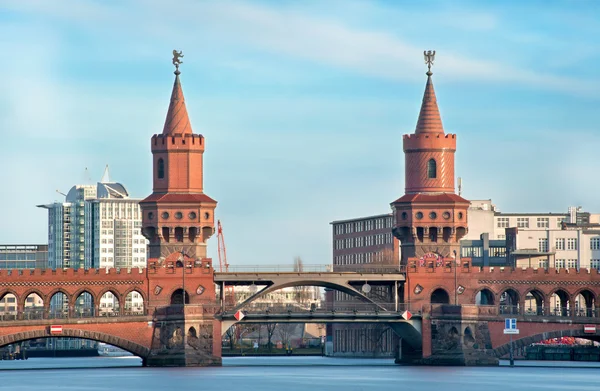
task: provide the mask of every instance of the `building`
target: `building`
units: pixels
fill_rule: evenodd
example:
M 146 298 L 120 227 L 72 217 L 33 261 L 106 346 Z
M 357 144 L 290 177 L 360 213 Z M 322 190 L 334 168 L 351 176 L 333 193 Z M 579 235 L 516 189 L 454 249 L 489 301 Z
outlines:
M 47 268 L 48 262 L 48 245 L 0 245 L 0 269 L 43 269 Z
M 63 203 L 58 202 L 38 206 L 48 209 L 48 267 L 53 268 L 128 268 L 137 267 L 144 268 L 146 264 L 146 250 L 147 242 L 141 233 L 141 212 L 138 199 L 129 198 L 129 194 L 122 184 L 109 181 L 108 166 L 101 181 L 94 185 L 74 185 L 67 194 Z

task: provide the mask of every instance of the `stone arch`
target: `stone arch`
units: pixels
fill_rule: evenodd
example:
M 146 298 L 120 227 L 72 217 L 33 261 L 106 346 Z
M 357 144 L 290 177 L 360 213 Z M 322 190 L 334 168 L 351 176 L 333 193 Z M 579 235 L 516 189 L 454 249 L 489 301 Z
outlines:
M 475 293 L 473 301 L 476 305 L 494 305 L 496 300 L 495 299 L 495 295 L 493 291 L 489 288 L 488 287 L 484 287 Z
M 499 314 L 520 314 L 520 296 L 519 291 L 511 287 L 505 287 L 498 296 L 499 298 Z
M 16 319 L 18 315 L 20 307 L 19 306 L 20 297 L 16 292 L 10 289 L 8 289 L 3 291 L 0 295 L 0 309 L 1 307 L 0 316 L 0 320 Z
M 449 304 L 450 301 L 448 292 L 443 288 L 439 287 L 434 290 L 433 290 L 431 294 L 430 299 L 431 304 Z
M 549 339 L 564 337 L 572 337 L 590 339 L 596 341 L 600 341 L 600 330 L 593 334 L 584 334 L 582 328 L 576 330 L 574 329 L 560 330 L 536 334 L 531 336 L 513 339 L 513 348 L 521 348 L 536 343 Z M 501 357 L 509 353 L 510 347 L 510 343 L 505 343 L 491 350 L 496 357 Z
M 48 296 L 48 301 L 45 308 L 48 308 L 48 314 L 50 319 L 57 318 L 61 318 L 68 317 L 72 303 L 71 297 L 66 290 L 59 288 L 50 293 Z M 58 299 L 61 298 L 62 300 Z
M 25 301 L 28 296 L 32 294 L 36 294 L 41 298 L 44 303 L 44 307 L 45 305 L 46 307 L 48 298 L 46 294 L 36 288 L 31 288 L 24 292 L 21 298 L 23 306 L 25 305 Z
M 190 302 L 190 296 L 188 292 L 182 288 L 178 288 L 174 290 L 173 291 L 170 296 L 170 305 L 178 305 L 189 304 Z M 185 303 L 184 300 L 184 296 L 185 298 Z
M 594 292 L 587 288 L 583 288 L 578 291 L 572 296 L 574 301 L 575 308 L 574 309 L 576 316 L 582 316 L 593 317 L 597 315 L 595 310 L 597 297 Z
M 75 294 L 72 295 L 72 299 L 73 316 L 80 317 L 91 317 L 95 315 L 95 308 L 97 300 L 93 292 L 87 288 L 78 290 Z
M 61 336 L 86 339 L 102 342 L 118 347 L 144 359 L 149 356 L 150 350 L 149 348 L 125 339 L 104 333 L 77 329 L 72 329 L 63 329 Z M 19 342 L 34 339 L 52 337 L 45 328 L 43 329 L 20 332 L 0 337 L 0 347 Z
M 547 298 L 548 302 L 548 306 L 550 310 L 550 314 L 557 316 L 569 316 L 571 310 L 570 305 L 571 296 L 567 290 L 561 287 L 557 287 L 549 293 Z
M 464 330 L 463 337 L 463 341 L 464 345 L 468 347 L 472 347 L 475 343 L 475 339 L 473 335 L 473 333 L 470 327 L 468 325 Z
M 36 319 L 43 319 L 47 303 L 45 298 L 37 289 L 32 289 L 24 293 L 22 297 L 22 302 L 19 308 L 22 309 L 23 315 L 23 319 L 27 320 Z M 41 300 L 41 304 L 36 302 L 36 296 Z M 28 301 L 31 296 L 32 301 L 29 305 Z
M 196 330 L 193 326 L 188 329 L 188 331 L 187 336 L 191 338 L 197 338 L 197 334 Z
M 134 287 L 128 290 L 123 294 L 122 299 L 122 303 L 121 305 L 124 311 L 125 316 L 136 315 L 142 315 L 146 313 L 148 303 L 147 298 L 142 289 Z M 141 295 L 142 300 L 133 301 L 133 293 Z
M 117 289 L 111 288 L 113 287 L 104 289 L 98 293 L 97 298 L 98 296 L 97 302 L 94 303 L 96 308 L 98 316 L 119 316 L 122 305 L 122 298 Z M 113 298 L 111 303 L 109 297 L 105 297 L 108 293 L 112 294 Z
M 533 288 L 526 292 L 523 298 L 524 306 L 524 311 L 525 315 L 544 315 L 544 307 L 546 300 L 544 295 L 539 289 Z

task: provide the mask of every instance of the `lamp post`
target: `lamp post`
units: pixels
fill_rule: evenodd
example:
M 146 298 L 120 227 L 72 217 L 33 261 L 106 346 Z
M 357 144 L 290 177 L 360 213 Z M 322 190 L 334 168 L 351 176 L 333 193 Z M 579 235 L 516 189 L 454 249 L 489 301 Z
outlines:
M 183 250 L 181 251 L 182 261 L 182 303 L 184 308 L 185 306 L 186 297 L 185 284 L 185 274 L 186 270 L 185 254 Z
M 454 258 L 454 283 L 454 305 L 457 305 L 457 264 L 458 266 L 457 251 L 455 250 L 453 250 Z

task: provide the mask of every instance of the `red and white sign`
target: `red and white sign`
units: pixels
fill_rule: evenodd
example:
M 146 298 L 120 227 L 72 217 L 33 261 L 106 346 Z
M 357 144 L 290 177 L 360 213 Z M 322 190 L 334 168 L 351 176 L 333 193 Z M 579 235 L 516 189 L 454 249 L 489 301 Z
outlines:
M 50 328 L 50 333 L 53 334 L 62 334 L 62 325 L 51 325 Z
M 584 325 L 584 333 L 596 333 L 596 325 Z
M 409 311 L 407 310 L 403 312 L 402 315 L 403 318 L 408 321 L 409 320 L 412 318 L 412 313 Z
M 234 316 L 236 319 L 236 320 L 240 321 L 245 317 L 245 313 L 243 311 L 239 310 L 234 314 Z

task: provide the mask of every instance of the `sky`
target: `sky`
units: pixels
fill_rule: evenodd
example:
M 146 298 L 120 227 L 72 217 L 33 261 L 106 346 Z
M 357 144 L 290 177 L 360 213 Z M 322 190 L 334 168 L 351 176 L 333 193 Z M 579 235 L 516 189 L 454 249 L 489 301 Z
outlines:
M 331 264 L 331 221 L 391 212 L 389 204 L 404 193 L 404 160 L 401 135 L 414 132 L 426 79 L 422 50 L 436 50 L 433 78 L 445 132 L 457 134 L 456 175 L 463 180 L 463 196 L 468 199 L 491 199 L 502 212 L 565 212 L 570 205 L 600 213 L 599 149 L 600 65 L 600 2 L 592 1 L 234 1 L 0 0 L 0 166 L 0 244 L 47 243 L 47 211 L 35 206 L 65 199 L 56 190 L 66 193 L 75 184 L 97 182 L 108 163 L 112 179 L 124 184 L 132 197 L 143 198 L 152 193 L 150 136 L 162 132 L 173 81 L 172 49 L 184 51 L 181 80 L 193 131 L 206 137 L 204 160 L 205 193 L 218 201 L 216 216 L 222 222 L 230 265 L 290 265 L 297 255 L 307 264 Z M 209 240 L 209 255 L 217 259 L 216 235 Z

